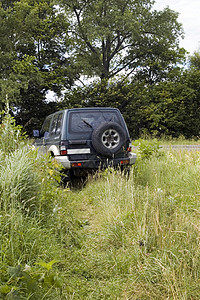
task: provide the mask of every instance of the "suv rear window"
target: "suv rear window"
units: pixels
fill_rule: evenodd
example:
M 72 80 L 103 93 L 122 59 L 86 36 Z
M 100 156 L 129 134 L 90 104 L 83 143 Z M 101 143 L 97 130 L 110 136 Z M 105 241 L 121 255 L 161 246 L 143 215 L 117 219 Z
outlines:
M 117 113 L 118 112 L 110 111 L 86 111 L 84 112 L 71 112 L 69 118 L 69 132 L 72 133 L 90 133 L 92 132 L 94 128 L 98 127 L 101 123 L 108 122 L 115 122 L 121 125 L 121 121 Z

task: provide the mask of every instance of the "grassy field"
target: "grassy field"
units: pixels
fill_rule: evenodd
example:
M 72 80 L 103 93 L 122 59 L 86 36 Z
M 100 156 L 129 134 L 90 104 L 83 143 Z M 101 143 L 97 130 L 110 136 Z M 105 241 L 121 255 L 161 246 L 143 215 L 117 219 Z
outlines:
M 78 242 L 79 247 L 75 247 L 76 251 L 72 253 L 73 264 L 68 265 L 69 277 L 73 291 L 73 299 L 199 299 L 200 292 L 199 279 L 199 258 L 200 253 L 199 242 L 199 205 L 200 191 L 199 186 L 200 178 L 199 174 L 200 160 L 200 153 L 177 152 L 179 153 L 167 153 L 160 157 L 153 157 L 147 161 L 139 161 L 137 165 L 132 171 L 129 181 L 127 181 L 118 174 L 111 173 L 96 181 L 90 182 L 84 190 L 74 193 L 73 191 L 75 209 L 80 226 Z
M 8 153 L 3 146 L 1 152 L 0 197 L 0 299 L 50 299 L 54 300 L 75 299 L 120 299 L 199 299 L 200 287 L 200 152 L 174 151 L 162 152 L 148 143 L 138 150 L 137 164 L 132 168 L 129 180 L 113 170 L 108 170 L 94 178 L 90 178 L 83 189 L 63 189 L 58 186 L 59 177 L 58 166 L 47 158 L 36 159 L 37 153 L 29 147 L 24 147 L 24 142 L 17 140 L 16 144 L 11 144 Z M 16 129 L 13 123 L 11 129 Z

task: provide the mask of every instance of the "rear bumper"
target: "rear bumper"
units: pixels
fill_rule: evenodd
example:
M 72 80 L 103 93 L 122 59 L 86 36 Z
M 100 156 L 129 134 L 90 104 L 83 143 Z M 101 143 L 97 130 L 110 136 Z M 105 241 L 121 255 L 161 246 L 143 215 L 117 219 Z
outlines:
M 126 158 L 103 159 L 87 160 L 83 160 L 69 161 L 69 160 L 68 156 L 55 156 L 55 160 L 56 159 L 58 163 L 62 164 L 63 167 L 67 169 L 75 168 L 86 169 L 104 169 L 108 167 L 125 166 L 131 165 L 135 164 L 136 160 L 136 153 L 129 152 Z
M 129 152 L 128 156 L 130 160 L 130 165 L 132 165 L 136 163 L 136 159 L 137 157 L 136 153 L 130 152 Z

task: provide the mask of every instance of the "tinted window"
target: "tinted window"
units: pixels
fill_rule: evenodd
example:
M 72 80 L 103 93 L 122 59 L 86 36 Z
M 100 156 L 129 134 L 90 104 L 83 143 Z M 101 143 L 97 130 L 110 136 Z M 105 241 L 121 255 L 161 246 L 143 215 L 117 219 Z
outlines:
M 62 117 L 62 113 L 60 114 L 56 114 L 53 119 L 50 132 L 51 135 L 58 135 L 60 133 L 61 129 Z
M 57 123 L 57 127 L 56 134 L 59 134 L 61 132 L 62 118 L 63 114 L 59 114 L 58 117 Z
M 45 132 L 49 132 L 49 129 L 51 121 L 51 117 L 47 117 L 47 119 L 45 120 L 40 133 L 41 137 L 43 137 L 45 133 Z
M 82 133 L 87 132 L 89 133 L 93 131 L 93 129 L 100 125 L 101 123 L 108 122 L 112 122 L 121 123 L 117 113 L 116 112 L 104 111 L 91 111 L 85 112 L 87 111 L 83 112 L 72 112 L 70 113 L 69 122 L 69 129 L 70 133 Z

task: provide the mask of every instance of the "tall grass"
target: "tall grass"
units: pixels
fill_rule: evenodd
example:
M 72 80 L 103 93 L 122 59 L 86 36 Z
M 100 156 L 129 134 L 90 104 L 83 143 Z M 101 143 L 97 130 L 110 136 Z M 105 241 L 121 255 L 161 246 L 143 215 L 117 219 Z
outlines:
M 1 172 L 0 176 L 1 206 L 7 214 L 12 209 L 25 209 L 26 207 L 30 209 L 34 203 L 37 195 L 38 189 L 38 181 L 37 176 L 34 172 L 34 157 L 29 154 L 26 148 L 22 149 L 18 149 L 12 153 L 4 156 L 4 161 L 0 163 Z M 31 201 L 30 205 L 26 204 Z
M 200 291 L 199 279 L 200 265 L 200 229 L 199 225 L 200 203 L 200 152 L 174 151 L 166 151 L 160 153 L 159 147 L 147 142 L 139 149 L 137 164 L 132 168 L 129 180 L 113 170 L 107 170 L 94 178 L 89 178 L 86 187 L 79 190 L 61 189 L 58 184 L 59 179 L 58 166 L 47 157 L 37 158 L 37 151 L 27 146 L 23 137 L 17 136 L 17 143 L 7 142 L 10 146 L 8 151 L 3 142 L 3 136 L 9 137 L 8 132 L 3 132 L 9 127 L 1 126 L 0 186 L 0 299 L 49 299 L 53 300 L 76 299 L 130 299 L 199 299 Z M 8 123 L 15 136 L 17 128 L 13 121 Z
M 70 253 L 76 258 L 71 266 L 70 278 L 74 293 L 73 299 L 190 299 L 199 299 L 200 289 L 199 285 L 200 255 L 199 241 L 200 237 L 199 228 L 199 197 L 200 193 L 199 184 L 200 179 L 199 170 L 200 166 L 199 153 L 182 151 L 178 152 L 168 152 L 163 156 L 139 161 L 133 171 L 128 182 L 118 174 L 111 173 L 105 177 L 91 183 L 81 192 L 77 195 L 76 204 L 79 208 L 82 227 L 83 240 L 80 249 Z M 77 277 L 74 283 L 73 277 Z
M 54 163 L 49 161 L 49 157 L 37 158 L 37 151 L 30 147 L 22 134 L 20 129 L 12 118 L 7 111 L 0 126 L 0 150 L 1 154 L 0 163 L 0 267 L 0 299 L 59 299 L 60 291 L 62 287 L 62 277 L 54 266 L 58 260 L 54 259 L 60 257 L 60 248 L 57 242 L 57 238 L 54 234 L 53 223 L 55 221 L 53 217 L 53 210 L 57 202 L 60 197 L 60 193 L 56 179 L 58 176 Z

